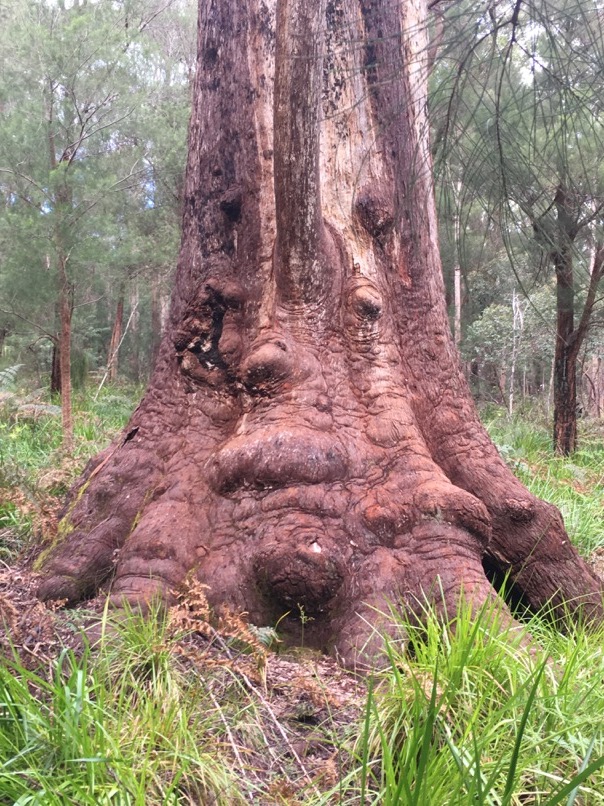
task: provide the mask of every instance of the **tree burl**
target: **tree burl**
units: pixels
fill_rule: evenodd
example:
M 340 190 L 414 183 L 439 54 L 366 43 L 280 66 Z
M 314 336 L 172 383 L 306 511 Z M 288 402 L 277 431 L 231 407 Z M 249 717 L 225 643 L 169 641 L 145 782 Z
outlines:
M 198 63 L 190 128 L 182 243 L 169 320 L 148 390 L 121 438 L 91 463 L 71 494 L 56 543 L 41 559 L 40 597 L 78 602 L 106 585 L 115 603 L 143 604 L 158 595 L 167 600 L 191 573 L 208 588 L 209 603 L 247 612 L 253 624 L 272 624 L 289 611 L 281 626 L 294 638 L 303 616 L 305 643 L 336 651 L 347 664 L 375 651 L 372 627 L 392 602 L 413 610 L 430 600 L 453 609 L 461 595 L 477 606 L 497 596 L 492 583 L 507 574 L 530 608 L 548 605 L 560 616 L 601 618 L 601 584 L 570 544 L 558 510 L 530 495 L 504 464 L 480 423 L 450 337 L 438 249 L 426 105 L 429 61 L 426 0 L 200 0 Z

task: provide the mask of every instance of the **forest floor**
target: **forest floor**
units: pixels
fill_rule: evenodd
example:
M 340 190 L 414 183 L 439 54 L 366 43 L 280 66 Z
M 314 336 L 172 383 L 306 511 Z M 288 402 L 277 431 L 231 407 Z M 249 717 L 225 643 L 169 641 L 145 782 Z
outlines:
M 62 498 L 88 458 L 102 448 L 127 420 L 136 394 L 114 388 L 95 401 L 82 396 L 76 418 L 76 450 L 67 458 L 61 453 L 59 424 L 53 414 L 15 418 L 8 406 L 0 416 L 0 734 L 0 804 L 37 803 L 47 806 L 74 804 L 291 804 L 509 804 L 604 804 L 604 630 L 561 637 L 538 619 L 529 625 L 548 663 L 519 652 L 516 639 L 460 612 L 454 635 L 432 617 L 412 657 L 391 645 L 384 669 L 370 679 L 348 674 L 331 659 L 308 649 L 287 650 L 279 641 L 278 628 L 256 629 L 236 614 L 210 614 L 202 588 L 192 586 L 174 607 L 149 619 L 107 613 L 103 596 L 77 610 L 43 605 L 34 597 L 35 579 L 29 560 L 53 534 Z M 570 460 L 551 456 L 546 422 L 536 428 L 534 415 L 512 419 L 497 408 L 485 413 L 489 429 L 505 459 L 534 492 L 560 506 L 575 545 L 604 577 L 604 428 L 597 422 L 582 424 L 582 449 Z M 549 671 L 551 658 L 561 673 Z
M 367 682 L 346 672 L 332 659 L 311 650 L 298 649 L 283 653 L 267 649 L 243 619 L 233 616 L 220 619 L 213 627 L 202 600 L 201 608 L 179 605 L 168 612 L 166 630 L 151 634 L 142 647 L 151 656 L 159 651 L 167 653 L 176 676 L 196 676 L 211 695 L 217 712 L 225 716 L 224 699 L 244 700 L 246 710 L 253 710 L 253 739 L 246 739 L 234 719 L 225 734 L 223 725 L 218 725 L 216 747 L 245 781 L 244 790 L 266 793 L 266 803 L 298 803 L 297 794 L 313 788 L 316 792 L 331 790 L 350 771 L 351 728 L 361 725 L 367 697 Z M 19 667 L 52 682 L 59 660 L 68 649 L 77 662 L 86 651 L 103 653 L 104 644 L 124 642 L 124 636 L 104 611 L 102 598 L 87 603 L 86 609 L 68 610 L 42 604 L 35 596 L 36 575 L 18 563 L 0 568 L 0 652 Z

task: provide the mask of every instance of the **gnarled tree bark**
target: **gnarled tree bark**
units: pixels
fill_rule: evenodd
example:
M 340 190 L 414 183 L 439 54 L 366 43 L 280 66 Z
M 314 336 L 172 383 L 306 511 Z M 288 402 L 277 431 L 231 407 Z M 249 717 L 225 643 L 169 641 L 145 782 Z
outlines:
M 121 439 L 90 464 L 70 499 L 57 542 L 42 558 L 40 596 L 81 601 L 110 578 L 112 599 L 140 603 L 157 594 L 168 597 L 190 572 L 208 586 L 210 602 L 246 611 L 255 624 L 272 624 L 288 610 L 291 631 L 300 608 L 315 620 L 306 623 L 304 641 L 335 649 L 351 663 L 370 636 L 376 610 L 395 600 L 412 609 L 429 596 L 453 607 L 461 594 L 478 604 L 497 596 L 490 581 L 507 573 L 533 609 L 548 604 L 563 616 L 601 617 L 601 584 L 569 544 L 559 512 L 528 493 L 500 458 L 479 421 L 450 336 L 438 250 L 426 113 L 428 54 L 424 0 L 200 0 L 199 57 L 190 132 L 181 253 L 169 320 L 149 389 Z

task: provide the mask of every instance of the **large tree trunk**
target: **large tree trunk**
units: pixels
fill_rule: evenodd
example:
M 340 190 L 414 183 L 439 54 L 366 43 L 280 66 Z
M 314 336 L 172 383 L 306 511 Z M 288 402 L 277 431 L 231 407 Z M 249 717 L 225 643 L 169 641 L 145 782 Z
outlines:
M 78 601 L 110 579 L 113 601 L 144 602 L 157 593 L 168 598 L 190 572 L 209 588 L 209 601 L 245 611 L 256 624 L 272 624 L 289 611 L 281 625 L 295 633 L 297 613 L 314 618 L 305 627 L 305 641 L 336 650 L 351 662 L 370 636 L 376 612 L 396 600 L 413 609 L 430 597 L 454 608 L 460 594 L 478 604 L 496 596 L 490 580 L 508 573 L 531 607 L 550 606 L 562 616 L 601 617 L 600 584 L 569 543 L 558 510 L 528 494 L 500 458 L 479 421 L 450 335 L 439 259 L 426 113 L 427 47 L 424 0 L 200 0 L 198 69 L 190 130 L 182 245 L 170 316 L 150 386 L 124 435 L 90 465 L 71 497 L 58 542 L 42 559 L 40 596 Z
M 576 229 L 571 213 L 568 208 L 568 195 L 561 185 L 557 190 L 555 198 L 556 220 L 556 239 L 551 254 L 556 276 L 556 336 L 554 360 L 554 383 L 553 390 L 554 412 L 554 449 L 558 454 L 567 455 L 575 451 L 577 444 L 577 382 L 576 361 L 578 353 L 575 342 L 574 311 L 574 285 L 573 252 Z
M 556 272 L 557 310 L 556 342 L 554 360 L 554 450 L 561 455 L 569 455 L 577 449 L 577 365 L 579 354 L 589 328 L 600 282 L 604 273 L 604 244 L 598 243 L 594 246 L 590 270 L 590 280 L 580 322 L 576 328 L 574 324 L 574 295 L 573 244 L 574 238 L 558 209 L 559 230 L 565 229 L 559 238 L 560 248 L 551 252 Z M 559 207 L 558 198 L 561 194 L 558 190 L 557 201 Z

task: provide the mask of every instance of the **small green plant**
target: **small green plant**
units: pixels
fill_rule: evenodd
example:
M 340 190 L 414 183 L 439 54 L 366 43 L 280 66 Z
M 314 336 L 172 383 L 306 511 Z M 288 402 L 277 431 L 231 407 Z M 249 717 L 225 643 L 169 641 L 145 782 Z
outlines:
M 18 507 L 12 500 L 4 500 L 0 499 L 0 559 L 11 560 L 17 555 L 32 527 L 32 515 L 26 508 Z
M 24 366 L 21 364 L 17 364 L 0 370 L 0 392 L 3 392 L 12 390 L 16 381 L 17 376 L 20 370 Z
M 298 614 L 301 626 L 301 647 L 304 648 L 304 642 L 305 628 L 307 624 L 314 621 L 314 617 L 313 617 L 306 613 L 305 606 L 297 602 Z

